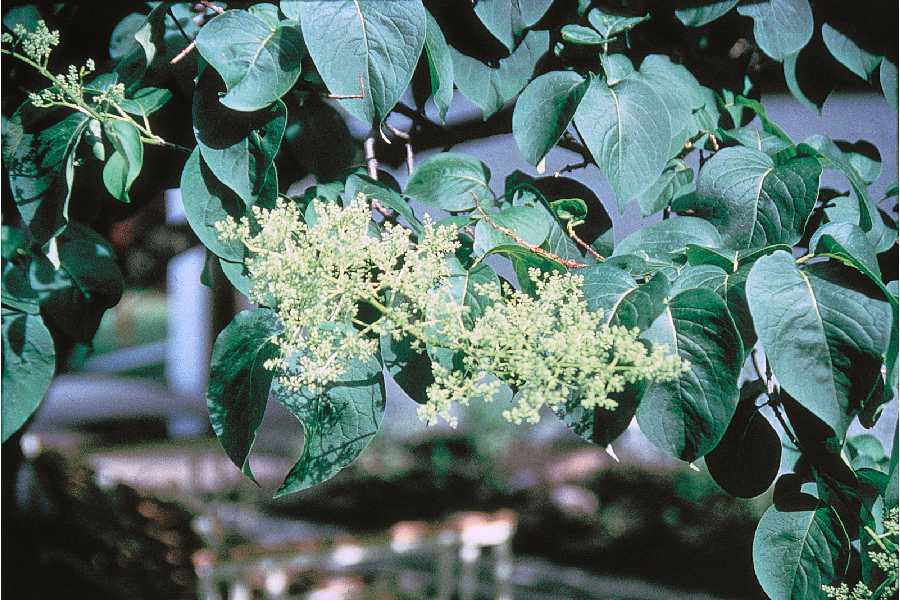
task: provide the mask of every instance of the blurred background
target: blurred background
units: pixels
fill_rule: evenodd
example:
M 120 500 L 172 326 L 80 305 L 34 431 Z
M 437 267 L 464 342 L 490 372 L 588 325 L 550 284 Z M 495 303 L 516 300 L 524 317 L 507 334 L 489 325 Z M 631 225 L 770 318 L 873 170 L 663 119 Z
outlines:
M 614 455 L 582 441 L 550 413 L 536 426 L 510 426 L 500 416 L 501 406 L 475 405 L 464 411 L 457 429 L 424 426 L 415 416 L 415 404 L 388 380 L 387 414 L 377 438 L 357 462 L 323 486 L 275 501 L 271 496 L 303 447 L 300 423 L 272 401 L 250 459 L 261 486 L 249 483 L 229 461 L 211 432 L 204 402 L 210 350 L 216 335 L 246 303 L 192 234 L 183 217 L 178 183 L 184 156 L 150 148 L 129 207 L 111 202 L 99 229 L 114 245 L 128 286 L 120 304 L 106 313 L 91 347 L 63 341 L 65 359 L 43 405 L 22 433 L 3 446 L 2 590 L 12 597 L 173 598 L 442 598 L 601 599 L 760 598 L 750 556 L 754 527 L 771 496 L 739 501 L 722 492 L 698 464 L 690 466 L 668 460 L 649 445 L 634 424 L 614 446 Z M 752 47 L 748 21 L 731 14 L 706 43 L 655 17 L 633 45 L 679 56 L 705 85 L 730 86 L 721 74 L 736 65 L 751 72 L 771 117 L 797 141 L 816 133 L 851 142 L 866 140 L 865 152 L 881 159 L 882 173 L 872 189 L 876 199 L 897 180 L 897 117 L 880 96 L 832 60 L 822 60 L 817 77 L 837 87 L 817 115 L 785 93 L 781 72 Z M 442 131 L 422 124 L 421 116 L 394 114 L 388 123 L 411 134 L 416 162 L 448 147 L 480 158 L 490 167 L 497 192 L 514 170 L 540 175 L 521 159 L 509 132 L 509 109 L 483 122 L 479 111 L 458 93 Z M 361 142 L 368 131 L 329 102 L 306 108 L 334 115 L 331 131 L 310 131 L 294 106 L 278 168 L 286 193 L 295 194 L 362 164 Z M 62 62 L 80 64 L 87 56 L 110 63 L 109 41 L 119 20 L 143 9 L 140 3 L 48 3 L 34 7 L 63 32 Z M 196 67 L 189 58 L 172 71 L 168 85 L 177 96 L 153 121 L 163 137 L 191 147 L 190 79 Z M 644 223 L 636 202 L 620 215 L 603 176 L 593 166 L 557 179 L 605 207 L 617 241 Z M 489 61 L 498 53 L 497 42 L 476 30 L 446 2 L 426 3 L 449 30 L 473 31 L 462 51 Z M 29 74 L 4 58 L 2 113 L 10 116 L 34 83 Z M 408 176 L 402 144 L 380 144 L 377 150 L 384 176 L 403 184 Z M 579 161 L 579 155 L 557 148 L 548 155 L 545 175 Z M 896 33 L 891 23 L 867 25 L 871 40 L 888 39 L 896 62 Z M 91 173 L 78 174 L 72 198 L 98 192 Z M 870 434 L 889 440 L 897 404 Z M 881 269 L 896 280 L 896 246 Z M 14 212 L 4 176 L 3 217 Z M 838 176 L 825 175 L 823 187 L 847 187 Z M 417 79 L 404 104 L 419 106 Z M 538 27 L 558 28 L 553 10 Z M 438 120 L 430 103 L 420 115 Z M 896 202 L 882 205 L 896 221 Z M 4 14 L 23 5 L 6 1 Z

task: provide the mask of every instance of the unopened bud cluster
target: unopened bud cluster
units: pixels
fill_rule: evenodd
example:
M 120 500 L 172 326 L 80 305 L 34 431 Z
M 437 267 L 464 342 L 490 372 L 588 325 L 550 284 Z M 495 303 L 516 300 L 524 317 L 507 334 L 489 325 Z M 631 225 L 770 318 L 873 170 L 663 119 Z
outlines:
M 389 223 L 375 225 L 365 196 L 360 195 L 345 206 L 314 201 L 304 223 L 299 204 L 280 198 L 273 209 L 253 208 L 251 218 L 225 220 L 215 225 L 222 240 L 240 240 L 251 253 L 246 263 L 253 284 L 250 300 L 276 309 L 285 329 L 277 341 L 281 354 L 267 363 L 286 390 L 321 390 L 340 379 L 350 361 L 370 359 L 377 352 L 380 335 L 410 342 L 414 349 L 429 351 L 435 382 L 427 389 L 428 402 L 419 409 L 420 417 L 431 423 L 439 418 L 455 423 L 451 408 L 477 398 L 490 401 L 506 385 L 517 392 L 512 407 L 503 414 L 513 422 L 537 422 L 542 406 L 556 407 L 576 397 L 585 408 L 615 408 L 611 394 L 638 380 L 663 381 L 677 377 L 688 365 L 659 345 L 649 348 L 638 339 L 638 330 L 604 324 L 602 313 L 589 311 L 583 295 L 581 276 L 530 272 L 537 291 L 534 297 L 508 286 L 476 285 L 480 311 L 474 315 L 462 298 L 467 293 L 467 276 L 453 256 L 459 244 L 455 231 L 424 218 L 422 232 L 414 242 L 408 229 Z M 360 306 L 373 307 L 381 316 L 370 322 L 361 321 Z
M 42 19 L 37 23 L 34 31 L 29 31 L 20 23 L 14 25 L 12 34 L 3 32 L 1 42 L 12 45 L 14 49 L 21 49 L 22 54 L 32 61 L 45 68 L 50 55 L 54 47 L 59 44 L 60 39 L 59 30 L 50 31 Z
M 70 64 L 65 72 L 53 75 L 47 71 L 48 61 L 53 50 L 59 43 L 59 31 L 49 31 L 43 19 L 37 23 L 34 31 L 28 31 L 21 23 L 15 26 L 12 34 L 6 33 L 2 35 L 2 44 L 11 46 L 10 53 L 25 59 L 51 79 L 53 85 L 38 92 L 29 94 L 29 100 L 35 107 L 46 108 L 63 105 L 73 107 L 85 105 L 85 78 L 95 72 L 96 65 L 93 59 L 87 59 L 84 65 L 79 67 Z M 104 106 L 121 103 L 125 97 L 125 86 L 119 82 L 102 90 L 93 92 L 91 100 L 96 106 Z

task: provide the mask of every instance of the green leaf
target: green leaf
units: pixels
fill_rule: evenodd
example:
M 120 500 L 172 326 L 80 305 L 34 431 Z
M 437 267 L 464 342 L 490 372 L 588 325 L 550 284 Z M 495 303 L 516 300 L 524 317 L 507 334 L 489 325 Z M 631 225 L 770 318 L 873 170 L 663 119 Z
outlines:
M 8 8 L 2 18 L 2 25 L 9 30 L 13 30 L 16 25 L 22 25 L 27 31 L 34 31 L 42 17 L 38 7 L 32 4 L 28 4 L 21 6 L 17 6 Z
M 900 484 L 898 484 L 898 455 L 900 455 L 900 436 L 898 436 L 898 429 L 900 429 L 900 424 L 897 424 L 892 438 L 893 442 L 889 465 L 889 479 L 885 489 L 884 501 L 886 510 L 898 506 L 898 491 L 900 491 Z
M 293 87 L 300 75 L 302 59 L 304 55 L 304 41 L 296 27 L 289 25 L 272 26 L 251 13 L 240 10 L 229 10 L 211 20 L 202 27 L 196 39 L 198 49 L 203 58 L 219 73 L 226 84 L 228 92 L 219 100 L 228 108 L 239 111 L 255 111 L 266 107 L 276 101 Z
M 247 476 L 255 481 L 250 467 L 249 456 L 259 427 L 265 413 L 274 372 L 264 367 L 265 361 L 279 356 L 280 351 L 274 340 L 281 331 L 282 326 L 276 312 L 265 308 L 257 308 L 240 312 L 218 336 L 213 347 L 207 396 L 207 404 L 213 429 L 226 453 L 235 465 Z
M 28 314 L 4 308 L 2 312 L 2 441 L 4 442 L 21 427 L 35 411 L 47 393 L 55 370 L 56 356 L 52 337 L 40 316 Z
M 579 398 L 574 398 L 558 410 L 557 414 L 570 429 L 585 440 L 603 447 L 608 446 L 627 430 L 633 419 L 647 384 L 643 382 L 628 384 L 622 392 L 610 394 L 611 398 L 617 402 L 616 408 L 612 410 L 602 408 L 586 409 L 581 406 Z
M 663 100 L 668 112 L 672 131 L 667 155 L 670 159 L 682 152 L 685 143 L 696 135 L 700 129 L 697 122 L 693 117 L 695 111 L 700 110 L 705 104 L 707 99 L 702 87 L 696 79 L 684 66 L 673 63 L 666 55 L 653 54 L 646 57 L 641 64 L 640 69 L 641 79 L 651 85 L 656 92 Z
M 740 266 L 751 264 L 759 257 L 770 254 L 778 250 L 791 251 L 791 246 L 784 244 L 779 244 L 752 249 L 736 250 L 724 248 L 704 247 L 691 244 L 687 248 L 687 256 L 689 264 L 694 265 L 714 264 L 729 272 L 737 272 Z
M 671 351 L 690 363 L 690 369 L 671 382 L 649 384 L 637 412 L 637 419 L 642 431 L 654 445 L 670 455 L 685 461 L 693 461 L 714 449 L 726 431 L 736 409 L 739 394 L 737 384 L 744 358 L 742 343 L 725 303 L 715 292 L 707 289 L 693 289 L 675 296 L 644 336 L 652 342 L 668 345 Z
M 253 283 L 249 276 L 245 271 L 245 266 L 243 263 L 233 262 L 218 258 L 219 263 L 222 271 L 231 285 L 239 292 L 245 296 L 249 296 Z M 211 256 L 215 255 L 207 250 Z
M 432 98 L 442 122 L 446 119 L 446 115 L 453 98 L 454 73 L 453 62 L 449 46 L 438 23 L 431 14 L 427 12 L 427 22 L 424 46 L 428 63 Z
M 247 9 L 252 15 L 257 17 L 272 28 L 278 27 L 280 20 L 279 11 L 278 7 L 273 4 L 264 2 L 262 3 L 252 5 Z
M 20 249 L 24 249 L 27 241 L 27 236 L 24 230 L 8 225 L 1 225 L 0 230 L 0 253 L 4 260 L 9 260 L 16 256 Z
M 759 380 L 745 383 L 741 390 L 741 400 L 724 436 L 714 450 L 705 456 L 704 460 L 712 478 L 729 494 L 742 498 L 752 498 L 764 493 L 774 481 L 778 473 L 781 459 L 781 441 L 775 429 L 756 407 L 755 401 L 765 390 L 765 384 Z
M 667 164 L 665 169 L 655 183 L 637 198 L 641 211 L 642 216 L 649 216 L 665 209 L 674 199 L 694 191 L 694 171 L 679 159 L 672 159 Z
M 739 266 L 735 264 L 724 269 L 719 261 L 708 264 L 690 265 L 682 269 L 672 284 L 670 295 L 675 295 L 689 289 L 700 288 L 709 289 L 719 294 L 725 302 L 739 333 L 744 348 L 752 348 L 757 340 L 751 316 L 747 305 L 745 285 L 753 260 Z M 699 247 L 693 247 L 688 250 L 689 263 L 696 256 L 692 251 Z
M 114 28 L 110 37 L 109 48 L 109 56 L 114 60 L 119 60 L 125 57 L 136 45 L 135 34 L 143 27 L 147 20 L 146 15 L 139 13 L 131 13 L 118 22 Z
M 71 223 L 53 243 L 56 247 L 56 259 L 55 263 L 42 254 L 35 255 L 29 266 L 30 287 L 37 292 L 45 322 L 55 331 L 60 331 L 79 343 L 90 345 L 105 310 L 117 304 L 123 292 L 124 282 L 114 251 L 107 241 L 98 234 L 85 226 Z
M 526 242 L 535 246 L 539 246 L 547 239 L 552 224 L 544 207 L 514 206 L 505 208 L 499 212 L 488 217 L 495 226 L 511 230 L 520 238 Z M 475 225 L 474 255 L 484 255 L 496 247 L 517 243 L 514 239 L 497 229 L 482 218 Z
M 777 165 L 769 155 L 757 150 L 738 146 L 723 149 L 713 155 L 700 170 L 695 194 L 682 198 L 673 205 L 680 212 L 687 210 L 713 223 L 722 235 L 723 245 L 728 248 L 743 249 L 783 243 L 793 245 L 800 240 L 817 198 L 821 166 L 815 158 L 807 156 L 793 158 Z
M 623 54 L 611 54 L 605 55 L 601 54 L 601 64 L 607 85 L 612 86 L 618 83 L 628 77 L 633 75 L 635 71 L 634 66 L 630 58 Z
M 73 113 L 54 125 L 37 133 L 24 132 L 8 166 L 10 189 L 19 213 L 37 242 L 42 243 L 59 234 L 68 223 L 68 205 L 74 173 L 75 150 L 87 127 L 89 118 L 80 113 Z
M 582 25 L 574 24 L 568 24 L 563 26 L 560 32 L 563 41 L 578 45 L 600 45 L 606 40 L 593 29 Z
M 479 292 L 478 287 L 483 286 L 494 287 L 498 292 L 500 288 L 500 281 L 494 270 L 488 264 L 480 263 L 467 270 L 456 258 L 448 258 L 449 277 L 442 291 L 448 301 L 467 307 L 468 311 L 463 318 L 467 325 L 471 326 L 472 322 L 483 314 L 484 310 L 491 302 L 488 298 Z
M 276 398 L 303 424 L 304 436 L 303 452 L 276 493 L 277 497 L 301 491 L 327 480 L 354 461 L 368 445 L 380 427 L 385 407 L 385 394 L 381 363 L 375 357 L 364 363 L 357 360 L 348 365 L 343 376 L 323 393 L 315 394 L 308 392 L 288 394 L 276 390 Z
M 4 259 L 2 269 L 2 305 L 25 313 L 36 315 L 40 313 L 40 304 L 37 292 L 32 288 L 27 266 L 19 265 Z
M 658 274 L 644 284 L 639 284 L 627 273 L 620 269 L 602 264 L 598 264 L 579 272 L 584 278 L 583 290 L 588 309 L 594 311 L 599 310 L 603 312 L 605 323 L 612 325 L 621 325 L 628 328 L 636 327 L 641 330 L 646 330 L 665 309 L 669 290 L 669 280 L 662 274 Z
M 715 226 L 705 220 L 693 217 L 680 217 L 673 219 L 664 220 L 637 230 L 619 242 L 614 249 L 613 256 L 630 255 L 643 256 L 653 259 L 670 260 L 673 254 L 681 253 L 691 244 L 713 247 L 722 246 L 722 239 Z
M 863 80 L 867 80 L 879 65 L 881 57 L 867 52 L 861 48 L 851 39 L 837 30 L 827 23 L 822 25 L 822 36 L 825 44 L 829 51 L 835 59 Z
M 207 69 L 200 77 L 195 90 L 192 107 L 194 135 L 204 163 L 218 180 L 227 186 L 248 205 L 254 204 L 261 191 L 281 143 L 286 128 L 287 110 L 284 102 L 279 100 L 265 108 L 254 112 L 232 110 L 219 102 L 222 82 L 213 70 Z
M 641 23 L 651 19 L 649 14 L 641 16 L 631 16 L 619 15 L 603 11 L 597 7 L 588 11 L 588 19 L 590 23 L 600 34 L 604 39 L 610 39 L 617 34 L 626 32 L 632 29 Z
M 701 288 L 705 289 L 709 289 L 720 294 L 724 299 L 724 289 L 729 273 L 720 266 L 713 264 L 704 264 L 700 265 L 689 265 L 684 267 L 678 274 L 676 278 L 671 285 L 671 295 L 676 295 L 684 291 Z
M 127 80 L 138 80 L 142 78 L 145 70 L 165 57 L 170 58 L 189 44 L 181 33 L 182 29 L 188 38 L 194 38 L 199 32 L 200 26 L 195 20 L 196 14 L 189 5 L 181 3 L 157 3 L 147 16 L 144 24 L 132 36 L 140 48 L 139 54 L 131 52 L 121 60 L 115 69 Z M 138 71 L 133 77 L 129 77 L 129 70 L 133 68 L 131 57 L 133 56 L 139 62 Z M 178 26 L 169 15 L 169 10 L 175 16 Z M 164 66 L 171 69 L 170 64 Z
M 652 186 L 665 168 L 671 136 L 668 112 L 664 102 L 649 84 L 638 78 L 626 79 L 611 87 L 599 78 L 593 78 L 590 85 L 575 114 L 575 124 L 584 139 L 594 159 L 609 181 L 618 199 L 620 208 Z
M 462 54 L 451 47 L 455 82 L 460 92 L 481 109 L 485 120 L 518 95 L 530 80 L 538 61 L 549 49 L 549 31 L 530 31 L 509 57 L 500 60 L 497 68 L 491 68 L 478 60 Z
M 410 337 L 403 337 L 398 340 L 387 333 L 380 338 L 380 347 L 382 360 L 388 372 L 397 384 L 411 399 L 420 404 L 424 404 L 427 400 L 427 389 L 434 381 L 431 360 L 424 349 L 413 349 Z
M 815 113 L 820 114 L 825 101 L 827 99 L 827 95 L 820 97 L 818 103 L 816 100 L 809 98 L 800 85 L 797 72 L 797 65 L 799 58 L 799 52 L 787 55 L 783 61 L 783 69 L 786 83 L 791 94 L 802 104 Z
M 167 89 L 152 87 L 147 87 L 137 90 L 130 98 L 126 98 L 120 105 L 123 110 L 127 113 L 141 117 L 146 117 L 162 108 L 172 97 L 172 92 Z
M 852 162 L 850 156 L 846 153 L 831 139 L 822 135 L 814 135 L 803 142 L 820 154 L 819 159 L 824 168 L 842 171 L 850 183 L 859 203 L 859 225 L 865 231 L 871 230 L 878 220 L 878 211 L 868 194 L 867 187 L 861 175 Z
M 509 50 L 513 50 L 516 41 L 522 32 L 536 24 L 546 12 L 552 4 L 554 0 L 517 0 L 513 2 L 506 0 L 479 0 L 474 6 L 475 13 L 490 32 L 497 39 Z
M 890 219 L 876 208 L 875 219 L 870 230 L 865 232 L 867 237 L 877 254 L 887 251 L 897 242 L 897 230 Z M 826 206 L 825 212 L 830 222 L 840 222 L 860 225 L 860 201 L 846 196 L 840 196 L 831 199 Z
M 898 73 L 897 66 L 885 58 L 881 63 L 879 74 L 880 83 L 883 94 L 888 104 L 896 111 L 898 108 Z
M 107 159 L 103 171 L 103 179 L 105 187 L 115 198 L 124 202 L 131 202 L 128 192 L 131 186 L 140 173 L 143 162 L 143 145 L 137 128 L 130 123 L 118 120 L 108 120 L 104 125 L 104 134 L 115 150 Z
M 881 272 L 878 264 L 875 250 L 863 231 L 855 224 L 839 222 L 835 223 L 828 223 L 819 228 L 812 236 L 809 243 L 810 250 L 817 254 L 829 253 L 841 257 L 844 261 L 853 266 L 868 276 L 878 285 L 883 286 L 881 279 Z
M 576 72 L 570 71 L 554 71 L 540 76 L 532 81 L 524 90 L 516 102 L 512 119 L 512 131 L 517 144 L 524 158 L 533 165 L 538 164 L 556 143 L 570 124 L 577 108 L 588 88 L 589 82 Z
M 331 181 L 341 176 L 352 167 L 357 149 L 360 144 L 354 140 L 344 119 L 339 111 L 315 94 L 309 94 L 303 98 L 301 110 L 291 111 L 291 121 L 285 132 L 286 149 L 299 165 L 317 177 L 318 181 Z M 316 152 L 310 152 L 310 148 L 315 148 Z
M 738 4 L 739 0 L 713 0 L 703 2 L 699 6 L 676 9 L 675 14 L 678 19 L 683 25 L 691 27 L 700 27 L 718 19 L 728 13 Z
M 477 203 L 490 203 L 493 199 L 493 194 L 489 187 L 490 171 L 482 162 L 470 156 L 454 153 L 441 153 L 431 157 L 418 165 L 408 182 L 404 194 L 428 206 L 436 207 L 449 211 L 462 211 L 474 208 Z
M 892 399 L 898 355 L 898 336 L 900 336 L 900 308 L 897 297 L 884 285 L 874 249 L 863 231 L 851 223 L 829 223 L 815 232 L 810 240 L 810 248 L 817 253 L 825 253 L 848 265 L 853 267 L 869 278 L 882 292 L 890 304 L 892 316 L 888 344 L 884 353 L 884 360 L 886 371 L 885 381 L 889 384 L 883 394 L 876 391 L 864 401 L 860 420 L 865 427 L 873 426 L 880 413 L 881 406 Z
M 756 113 L 765 132 L 778 136 L 790 146 L 794 145 L 793 141 L 787 133 L 776 123 L 770 119 L 764 106 L 757 100 L 740 95 L 734 97 L 731 111 L 737 112 L 735 107 L 745 107 Z M 739 125 L 739 120 L 735 120 L 735 125 Z
M 726 303 L 740 333 L 745 348 L 750 348 L 756 344 L 757 337 L 747 299 L 746 283 L 754 262 L 749 262 L 742 265 L 733 273 L 729 273 L 725 280 L 724 293 Z
M 345 185 L 345 197 L 351 199 L 362 193 L 370 200 L 375 199 L 384 207 L 395 211 L 400 214 L 416 233 L 421 233 L 422 226 L 409 205 L 403 198 L 400 193 L 384 184 L 365 175 L 353 174 L 347 178 Z
M 332 93 L 338 95 L 363 95 L 363 98 L 344 99 L 339 102 L 353 116 L 368 124 L 380 123 L 394 107 L 408 86 L 425 43 L 427 24 L 427 12 L 419 0 L 400 2 L 367 2 L 359 0 L 312 0 L 299 3 L 297 10 L 304 40 L 320 76 Z
M 234 262 L 243 262 L 244 248 L 242 243 L 236 240 L 224 241 L 220 240 L 215 229 L 215 224 L 229 216 L 238 219 L 244 215 L 245 208 L 240 198 L 217 179 L 201 157 L 199 146 L 192 153 L 185 164 L 181 180 L 182 200 L 186 217 L 192 229 L 203 244 L 219 257 Z
M 739 14 L 751 17 L 754 22 L 754 36 L 757 44 L 767 55 L 777 61 L 782 61 L 789 55 L 799 52 L 811 40 L 814 30 L 813 15 L 808 0 L 764 0 L 756 3 L 746 4 L 738 7 Z
M 749 126 L 720 131 L 723 138 L 733 140 L 747 147 L 764 153 L 768 155 L 773 156 L 782 151 L 790 147 L 790 144 L 778 136 Z
M 761 586 L 768 596 L 774 600 L 814 600 L 822 597 L 822 586 L 834 584 L 843 579 L 849 564 L 850 546 L 847 534 L 835 511 L 830 506 L 818 504 L 810 510 L 781 511 L 775 506 L 769 507 L 758 524 L 753 543 L 753 560 L 755 572 Z
M 565 198 L 549 202 L 551 209 L 556 217 L 561 220 L 566 222 L 571 221 L 582 221 L 588 216 L 588 208 L 584 201 L 579 198 Z
M 748 303 L 756 330 L 765 349 L 774 373 L 782 387 L 803 406 L 836 432 L 843 431 L 861 401 L 868 397 L 880 375 L 882 355 L 888 344 L 888 324 L 892 317 L 890 306 L 876 286 L 856 271 L 836 263 L 814 264 L 801 271 L 787 252 L 779 251 L 756 261 L 746 282 Z

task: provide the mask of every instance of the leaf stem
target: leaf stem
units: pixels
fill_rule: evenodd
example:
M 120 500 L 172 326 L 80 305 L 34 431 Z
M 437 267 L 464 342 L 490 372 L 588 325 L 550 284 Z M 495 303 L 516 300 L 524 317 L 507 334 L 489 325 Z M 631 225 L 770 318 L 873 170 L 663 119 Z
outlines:
M 478 210 L 481 214 L 484 221 L 492 228 L 512 238 L 516 244 L 525 248 L 536 254 L 569 268 L 583 268 L 588 266 L 587 264 L 561 257 L 523 239 L 511 229 L 495 223 L 485 211 L 477 203 L 477 196 L 476 199 L 476 205 Z
M 571 220 L 566 223 L 566 229 L 569 236 L 581 247 L 599 261 L 603 261 L 606 259 L 589 244 L 580 237 L 575 231 L 575 226 Z

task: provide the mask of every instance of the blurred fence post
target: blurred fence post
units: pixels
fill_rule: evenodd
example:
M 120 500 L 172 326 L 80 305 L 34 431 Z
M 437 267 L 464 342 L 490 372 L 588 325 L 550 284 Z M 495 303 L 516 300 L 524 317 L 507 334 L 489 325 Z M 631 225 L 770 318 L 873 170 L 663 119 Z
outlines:
M 211 291 L 203 285 L 200 280 L 206 258 L 206 249 L 199 245 L 172 258 L 167 266 L 167 281 L 168 311 L 165 374 L 168 387 L 181 396 L 191 399 L 205 398 L 211 348 Z M 184 224 L 186 220 L 183 210 L 180 189 L 166 190 L 166 218 L 169 225 Z

